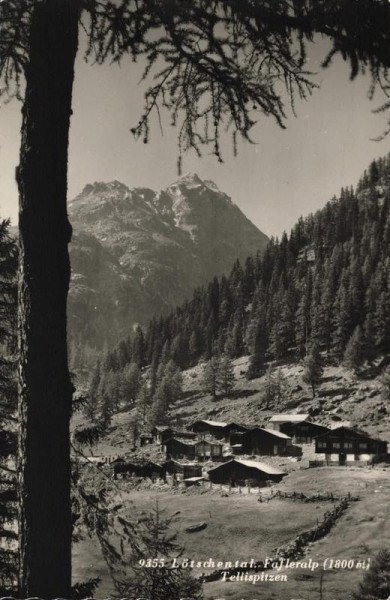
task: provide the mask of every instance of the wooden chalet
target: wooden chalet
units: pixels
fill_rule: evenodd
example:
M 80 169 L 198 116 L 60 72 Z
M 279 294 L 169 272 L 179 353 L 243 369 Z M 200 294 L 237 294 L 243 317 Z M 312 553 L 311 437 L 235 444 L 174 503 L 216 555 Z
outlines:
M 193 442 L 186 439 L 176 438 L 172 437 L 164 442 L 163 446 L 163 450 L 166 454 L 166 458 L 181 459 L 185 458 L 194 460 L 196 457 L 196 444 Z
M 220 442 L 204 439 L 201 440 L 195 443 L 196 449 L 196 457 L 200 460 L 218 460 L 222 459 L 223 453 L 223 448 L 224 444 Z
M 330 430 L 315 439 L 315 445 L 316 461 L 311 461 L 311 466 L 328 465 L 369 464 L 379 461 L 387 457 L 387 442 L 382 440 L 376 439 L 371 437 L 365 432 L 351 428 L 343 426 Z
M 170 439 L 173 435 L 173 429 L 167 426 L 154 426 L 151 430 L 151 434 L 153 438 L 156 443 L 162 444 L 168 439 Z
M 270 426 L 273 430 L 280 431 L 287 434 L 285 430 L 286 426 L 293 424 L 306 422 L 310 422 L 310 418 L 309 414 L 276 414 L 271 417 L 269 421 Z
M 303 451 L 292 444 L 291 438 L 285 434 L 278 431 L 256 427 L 248 431 L 240 434 L 233 434 L 230 439 L 232 449 L 234 453 L 246 454 L 265 455 L 293 456 L 301 455 Z
M 165 478 L 165 467 L 159 464 L 151 461 L 145 461 L 139 460 L 141 461 L 115 462 L 113 465 L 113 469 L 114 479 L 116 479 L 119 475 L 123 477 L 135 476 L 140 477 L 148 477 L 153 479 L 158 478 Z
M 221 439 L 225 437 L 225 427 L 229 424 L 225 422 L 214 421 L 210 420 L 198 420 L 190 425 L 189 429 L 197 434 L 206 434 L 211 435 L 218 439 Z
M 186 487 L 198 486 L 201 485 L 204 480 L 204 477 L 191 477 L 183 480 L 183 484 L 184 483 Z
M 196 441 L 174 437 L 168 440 L 163 445 L 163 449 L 166 454 L 166 458 L 181 459 L 185 458 L 190 460 L 194 459 L 203 460 L 218 460 L 222 458 L 224 444 L 215 440 L 203 439 Z
M 249 431 L 250 428 L 241 424 L 235 422 L 231 422 L 226 425 L 224 429 L 225 437 L 227 437 L 228 438 L 231 434 L 240 432 L 243 433 Z
M 292 438 L 294 442 L 299 443 L 311 443 L 315 438 L 324 434 L 330 429 L 323 425 L 314 422 L 308 421 L 303 421 L 296 423 L 287 423 L 280 426 L 280 431 L 287 434 Z
M 171 475 L 181 475 L 183 479 L 187 479 L 193 477 L 202 477 L 202 465 L 197 462 L 181 462 L 171 459 L 163 463 L 167 473 Z
M 217 439 L 222 439 L 229 440 L 230 435 L 235 432 L 243 432 L 248 431 L 248 428 L 242 425 L 235 422 L 228 422 L 230 423 L 207 420 L 201 420 L 195 422 L 191 424 L 190 429 L 194 432 L 201 435 L 209 435 L 214 437 Z
M 196 439 L 196 433 L 186 430 L 182 430 L 165 426 L 156 426 L 152 428 L 151 433 L 155 442 L 159 444 L 163 444 L 169 439 L 173 437 L 191 439 Z
M 235 458 L 213 468 L 208 471 L 209 478 L 212 483 L 229 484 L 233 486 L 250 485 L 264 485 L 266 481 L 279 482 L 287 474 L 283 471 L 276 469 L 265 463 L 257 461 L 238 459 Z
M 173 429 L 173 436 L 171 437 L 176 437 L 185 439 L 190 440 L 196 440 L 198 436 L 197 435 L 196 433 L 191 431 L 179 429 Z

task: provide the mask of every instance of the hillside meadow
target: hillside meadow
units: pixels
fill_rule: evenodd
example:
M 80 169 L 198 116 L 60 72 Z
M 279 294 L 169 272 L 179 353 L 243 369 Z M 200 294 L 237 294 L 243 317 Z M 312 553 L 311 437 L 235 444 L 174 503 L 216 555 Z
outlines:
M 120 484 L 123 513 L 135 519 L 141 519 L 157 505 L 167 515 L 176 515 L 171 529 L 178 533 L 178 541 L 184 548 L 183 556 L 196 560 L 258 560 L 263 559 L 277 547 L 286 545 L 297 535 L 314 526 L 331 506 L 330 502 L 306 502 L 271 498 L 271 489 L 262 490 L 263 502 L 259 503 L 257 489 L 250 494 L 245 490 L 241 493 L 216 486 L 210 491 L 207 486 L 202 490 L 190 490 L 183 493 L 166 487 L 150 486 L 129 489 L 132 485 L 122 480 Z M 290 473 L 280 485 L 273 486 L 273 490 L 302 492 L 307 495 L 331 491 L 336 495 L 358 495 L 360 500 L 352 504 L 327 536 L 308 547 L 306 558 L 322 563 L 326 558 L 363 560 L 373 556 L 380 548 L 386 546 L 390 537 L 390 469 L 362 469 L 323 468 L 298 470 Z M 290 600 L 294 598 L 310 599 L 318 595 L 321 570 L 309 571 L 303 569 L 283 570 L 279 573 L 287 573 L 288 582 L 260 582 L 255 585 L 244 582 L 212 582 L 204 585 L 205 599 L 210 600 L 221 597 L 232 599 L 251 598 Z M 101 576 L 102 582 L 98 591 L 99 598 L 113 593 L 113 585 L 96 540 L 88 539 L 74 546 L 74 581 L 81 581 L 93 576 Z M 363 571 L 332 570 L 325 572 L 323 582 L 324 600 L 343 600 L 354 589 Z M 199 522 L 207 522 L 207 529 L 191 534 L 184 529 Z M 194 574 L 208 573 L 206 569 L 197 569 Z

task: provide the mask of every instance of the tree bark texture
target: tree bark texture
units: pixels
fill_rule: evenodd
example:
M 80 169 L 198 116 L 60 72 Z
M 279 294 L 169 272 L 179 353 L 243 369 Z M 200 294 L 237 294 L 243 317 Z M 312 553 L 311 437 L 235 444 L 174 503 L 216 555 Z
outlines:
M 24 102 L 20 162 L 17 172 L 20 199 L 19 212 L 19 238 L 20 248 L 18 326 L 20 359 L 19 376 L 19 410 L 20 426 L 18 460 L 20 519 L 20 564 L 19 593 L 21 597 L 69 598 L 71 590 L 71 521 L 69 424 L 70 420 L 72 390 L 67 361 L 66 305 L 70 274 L 68 247 L 71 237 L 71 230 L 66 211 L 68 145 L 74 65 L 78 41 L 78 0 L 40 0 L 35 3 L 31 26 L 30 57 L 26 72 L 26 89 Z

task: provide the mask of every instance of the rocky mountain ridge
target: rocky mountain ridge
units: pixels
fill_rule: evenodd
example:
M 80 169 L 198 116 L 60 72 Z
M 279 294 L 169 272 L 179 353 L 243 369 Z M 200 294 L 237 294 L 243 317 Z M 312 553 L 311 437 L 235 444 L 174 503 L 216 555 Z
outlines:
M 134 323 L 144 323 L 154 315 L 163 314 L 189 296 L 194 288 L 205 283 L 216 275 L 228 273 L 236 259 L 245 260 L 247 256 L 265 248 L 268 238 L 253 225 L 225 193 L 221 192 L 213 182 L 203 181 L 195 174 L 187 174 L 164 190 L 156 192 L 148 188 L 130 188 L 117 181 L 88 184 L 78 196 L 69 202 L 69 215 L 74 233 L 71 248 L 72 278 L 69 299 L 69 340 L 87 342 L 90 346 L 102 347 L 106 341 L 110 345 L 130 331 Z

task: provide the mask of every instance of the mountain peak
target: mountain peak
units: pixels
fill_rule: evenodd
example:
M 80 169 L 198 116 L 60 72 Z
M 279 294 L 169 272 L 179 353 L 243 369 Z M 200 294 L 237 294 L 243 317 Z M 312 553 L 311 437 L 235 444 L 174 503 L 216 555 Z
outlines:
M 199 177 L 197 173 L 193 172 L 188 172 L 170 185 L 169 184 L 168 189 L 174 189 L 181 185 L 189 189 L 194 188 L 201 186 L 204 188 L 207 188 L 215 192 L 220 193 L 218 186 L 213 181 L 209 180 L 203 180 Z
M 129 192 L 129 188 L 124 184 L 116 180 L 108 182 L 97 182 L 86 184 L 80 193 L 74 198 L 69 201 L 74 202 L 80 200 L 82 200 L 90 196 L 97 196 L 100 194 L 116 194 L 119 192 L 123 194 Z
M 69 215 L 75 233 L 71 249 L 73 281 L 69 304 L 69 325 L 70 339 L 78 340 L 82 335 L 91 347 L 103 347 L 105 341 L 112 345 L 135 322 L 145 322 L 155 314 L 163 314 L 190 296 L 194 287 L 202 285 L 216 275 L 229 272 L 237 258 L 241 261 L 265 246 L 267 239 L 232 203 L 226 194 L 211 187 L 212 183 L 203 181 L 196 173 L 188 173 L 167 189 L 157 192 L 145 187 L 128 189 L 125 185 L 115 181 L 105 183 L 96 182 L 86 186 L 76 202 L 69 204 Z M 94 306 L 102 308 L 95 311 Z
M 184 175 L 177 181 L 174 183 L 179 184 L 183 184 L 187 186 L 194 186 L 201 185 L 203 182 L 196 173 L 192 172 L 189 172 Z

